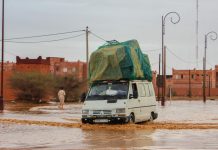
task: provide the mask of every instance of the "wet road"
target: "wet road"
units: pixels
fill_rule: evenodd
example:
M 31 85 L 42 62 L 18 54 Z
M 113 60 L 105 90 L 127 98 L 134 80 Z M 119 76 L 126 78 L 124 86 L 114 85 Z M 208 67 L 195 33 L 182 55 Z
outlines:
M 28 125 L 16 124 L 0 123 L 0 148 L 17 149 L 118 149 L 192 149 L 218 149 L 218 129 L 206 129 L 202 130 L 198 129 L 192 130 L 191 129 L 185 130 L 172 130 L 158 129 L 154 130 L 150 129 L 142 129 L 138 130 L 136 129 L 126 130 L 100 129 L 96 127 L 92 129 L 55 127 L 49 126 Z M 199 123 L 218 123 L 218 101 L 209 101 L 205 104 L 200 101 L 176 101 L 174 102 L 168 102 L 165 107 L 158 105 L 159 118 L 154 122 L 166 122 Z M 70 105 L 63 111 L 57 110 L 56 107 L 42 107 L 34 108 L 29 112 L 22 113 L 8 112 L 0 115 L 0 119 L 12 118 L 30 120 L 43 120 L 57 122 L 69 122 L 74 123 L 79 121 L 81 109 L 81 105 L 76 105 L 72 106 Z
M 85 130 L 78 128 L 72 128 L 52 127 L 44 126 L 5 124 L 0 124 L 0 148 L 31 149 L 113 149 L 117 148 L 122 149 L 218 149 L 218 145 L 217 141 L 218 135 L 218 130 L 130 130 L 126 131 L 94 130 Z

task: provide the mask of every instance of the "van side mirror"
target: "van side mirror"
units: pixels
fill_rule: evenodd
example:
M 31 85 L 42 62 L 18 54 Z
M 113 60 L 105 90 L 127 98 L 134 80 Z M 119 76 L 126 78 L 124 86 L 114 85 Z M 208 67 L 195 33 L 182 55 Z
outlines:
M 135 98 L 133 96 L 133 94 L 129 94 L 129 99 Z
M 129 94 L 129 99 L 135 98 L 134 99 L 138 98 L 138 94 L 134 92 L 132 93 L 134 94 Z

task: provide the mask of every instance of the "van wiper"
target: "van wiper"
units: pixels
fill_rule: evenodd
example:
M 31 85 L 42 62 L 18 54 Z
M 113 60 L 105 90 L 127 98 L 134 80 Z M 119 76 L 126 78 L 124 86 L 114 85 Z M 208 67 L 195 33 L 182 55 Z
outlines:
M 117 95 L 117 98 L 119 99 L 123 99 L 127 96 L 125 95 Z
M 102 99 L 106 100 L 108 96 L 105 95 L 101 97 L 104 98 Z
M 102 98 L 104 96 L 96 95 L 91 95 L 87 97 L 87 100 L 96 100 L 94 99 L 98 100 Z
M 117 99 L 107 99 L 107 103 L 116 103 L 117 101 Z

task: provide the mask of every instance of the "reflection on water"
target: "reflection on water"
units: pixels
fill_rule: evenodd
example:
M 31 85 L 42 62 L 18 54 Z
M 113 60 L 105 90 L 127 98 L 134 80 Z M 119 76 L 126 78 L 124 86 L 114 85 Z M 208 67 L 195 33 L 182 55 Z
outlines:
M 149 148 L 156 149 L 211 149 L 218 149 L 218 145 L 217 141 L 218 135 L 218 130 L 156 130 L 152 136 L 153 141 L 155 141 L 155 144 Z
M 104 148 L 104 147 L 109 149 L 116 148 L 120 148 L 124 149 L 129 148 L 139 148 L 147 146 L 152 145 L 154 144 L 152 140 L 151 135 L 154 131 L 145 131 L 147 130 L 142 131 L 138 130 L 120 131 L 112 131 L 106 130 L 92 131 L 94 130 L 88 131 L 84 130 L 84 136 L 85 134 L 83 141 L 85 144 L 90 146 L 95 149 L 98 148 Z
M 204 101 L 171 101 L 173 102 L 168 101 L 166 102 L 166 106 L 162 107 L 160 103 L 158 103 L 158 108 L 157 106 L 159 117 L 158 115 L 158 119 L 155 121 L 163 121 L 180 122 L 184 123 L 188 122 L 195 123 L 218 123 L 218 101 L 213 101 L 209 100 L 205 103 L 202 102 Z
M 83 135 L 82 131 L 80 129 L 74 128 L 60 128 L 56 127 L 38 126 L 33 125 L 29 126 L 25 125 L 0 124 L 0 148 L 18 148 L 16 149 L 28 148 L 32 149 L 43 148 L 47 149 L 48 148 L 57 148 L 60 146 L 64 148 L 65 146 L 67 147 L 69 143 L 73 148 L 77 149 L 78 148 L 85 148 L 82 143 Z
M 117 148 L 122 149 L 182 149 L 218 149 L 218 145 L 217 141 L 218 135 L 218 130 L 131 130 L 127 130 L 123 131 L 119 130 L 114 131 L 104 130 L 103 129 L 97 130 L 84 130 L 77 128 L 48 127 L 38 126 L 30 125 L 32 126 L 22 125 L 4 124 L 0 124 L 0 148 L 31 149 L 113 149 Z

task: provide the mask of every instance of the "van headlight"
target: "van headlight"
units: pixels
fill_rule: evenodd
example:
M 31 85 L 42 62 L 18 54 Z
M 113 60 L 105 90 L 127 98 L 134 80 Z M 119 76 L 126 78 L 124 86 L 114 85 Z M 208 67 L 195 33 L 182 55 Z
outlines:
M 125 113 L 125 108 L 118 108 L 120 109 L 116 109 L 116 113 Z
M 87 108 L 86 110 L 82 110 L 82 114 L 89 114 L 89 110 Z

